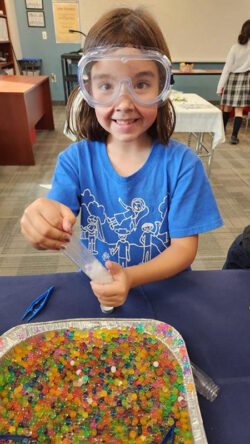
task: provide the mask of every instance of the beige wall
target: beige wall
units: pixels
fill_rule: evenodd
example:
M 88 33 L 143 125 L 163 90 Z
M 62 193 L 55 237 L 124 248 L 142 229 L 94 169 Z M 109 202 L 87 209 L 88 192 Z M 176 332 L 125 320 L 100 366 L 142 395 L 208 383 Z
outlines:
M 21 59 L 22 57 L 22 53 L 20 43 L 18 28 L 17 23 L 17 19 L 16 15 L 15 8 L 14 0 L 9 0 L 5 2 L 8 19 L 8 22 L 12 44 L 14 48 L 14 49 L 17 59 Z
M 138 5 L 142 5 L 146 7 L 148 11 L 152 13 L 157 20 L 164 34 L 170 50 L 173 61 L 224 61 L 229 50 L 232 44 L 236 42 L 241 27 L 244 21 L 250 18 L 250 0 L 144 0 L 128 0 L 124 1 L 118 0 L 79 0 L 81 17 L 81 30 L 87 32 L 93 23 L 99 18 L 101 14 L 114 7 L 126 6 L 134 8 Z

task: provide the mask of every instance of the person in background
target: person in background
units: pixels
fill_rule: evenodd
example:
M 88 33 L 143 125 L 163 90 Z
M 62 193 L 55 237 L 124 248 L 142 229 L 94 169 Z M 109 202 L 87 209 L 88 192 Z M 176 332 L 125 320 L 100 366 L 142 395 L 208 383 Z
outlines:
M 223 108 L 223 120 L 225 130 L 232 108 L 234 108 L 235 112 L 232 135 L 231 138 L 230 143 L 234 145 L 239 143 L 238 135 L 242 122 L 244 107 L 250 106 L 250 24 L 250 20 L 247 20 L 243 25 L 240 33 L 238 37 L 238 42 L 232 46 L 228 54 L 217 88 L 217 94 L 222 95 L 221 100 L 221 104 Z
M 247 225 L 241 234 L 236 237 L 229 249 L 228 252 L 225 264 L 224 263 L 223 269 L 250 269 L 250 225 Z
M 70 239 L 77 215 L 81 211 L 81 241 L 107 267 L 114 281 L 108 284 L 91 283 L 92 290 L 102 305 L 117 307 L 125 302 L 130 288 L 147 283 L 164 279 L 189 268 L 196 255 L 198 246 L 198 234 L 222 226 L 222 221 L 209 182 L 200 159 L 189 147 L 170 139 L 174 129 L 175 117 L 173 106 L 168 97 L 171 79 L 171 64 L 169 51 L 162 33 L 154 19 L 143 9 L 118 8 L 105 14 L 91 28 L 85 40 L 83 58 L 79 61 L 78 74 L 82 100 L 78 102 L 73 130 L 78 141 L 59 154 L 51 189 L 46 198 L 37 199 L 25 211 L 21 221 L 22 232 L 33 246 L 39 249 L 64 249 Z

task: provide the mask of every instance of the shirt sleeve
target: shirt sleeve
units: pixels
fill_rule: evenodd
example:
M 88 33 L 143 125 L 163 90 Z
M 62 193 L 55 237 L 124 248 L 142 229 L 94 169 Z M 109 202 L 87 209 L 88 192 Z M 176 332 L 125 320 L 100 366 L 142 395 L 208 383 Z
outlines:
M 57 201 L 69 207 L 76 216 L 78 215 L 80 207 L 80 192 L 78 158 L 78 154 L 76 146 L 78 144 L 73 144 L 65 150 L 59 154 L 53 177 L 51 190 L 47 193 L 47 198 Z
M 234 50 L 234 45 L 230 50 L 227 57 L 226 62 L 225 64 L 220 78 L 219 81 L 217 89 L 217 94 L 220 94 L 226 83 L 230 73 L 232 70 L 234 62 L 235 55 Z
M 212 230 L 219 227 L 223 224 L 213 193 L 212 189 L 200 159 L 192 152 L 186 152 L 176 180 L 170 196 L 169 217 L 169 233 L 171 238 L 185 237 Z

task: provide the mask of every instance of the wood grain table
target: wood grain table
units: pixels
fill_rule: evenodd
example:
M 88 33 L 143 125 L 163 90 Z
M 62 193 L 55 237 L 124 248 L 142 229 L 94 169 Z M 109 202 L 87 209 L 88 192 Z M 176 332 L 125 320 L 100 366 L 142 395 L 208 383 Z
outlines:
M 10 75 L 2 75 L 0 78 L 0 165 L 34 165 L 35 161 L 31 136 L 31 132 L 33 128 L 39 129 L 54 130 L 54 124 L 49 80 L 49 76 L 32 76 Z

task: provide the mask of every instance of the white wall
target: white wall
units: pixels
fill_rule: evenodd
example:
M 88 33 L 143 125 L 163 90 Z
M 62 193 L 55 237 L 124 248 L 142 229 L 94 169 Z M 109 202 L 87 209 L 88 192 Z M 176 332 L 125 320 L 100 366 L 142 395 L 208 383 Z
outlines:
M 163 32 L 170 50 L 173 61 L 184 61 L 223 62 L 232 44 L 236 42 L 242 25 L 246 20 L 250 18 L 250 0 L 143 0 L 79 0 L 81 15 L 81 30 L 86 33 L 94 22 L 105 12 L 115 7 L 127 6 L 133 8 L 139 5 L 147 8 L 158 22 Z

